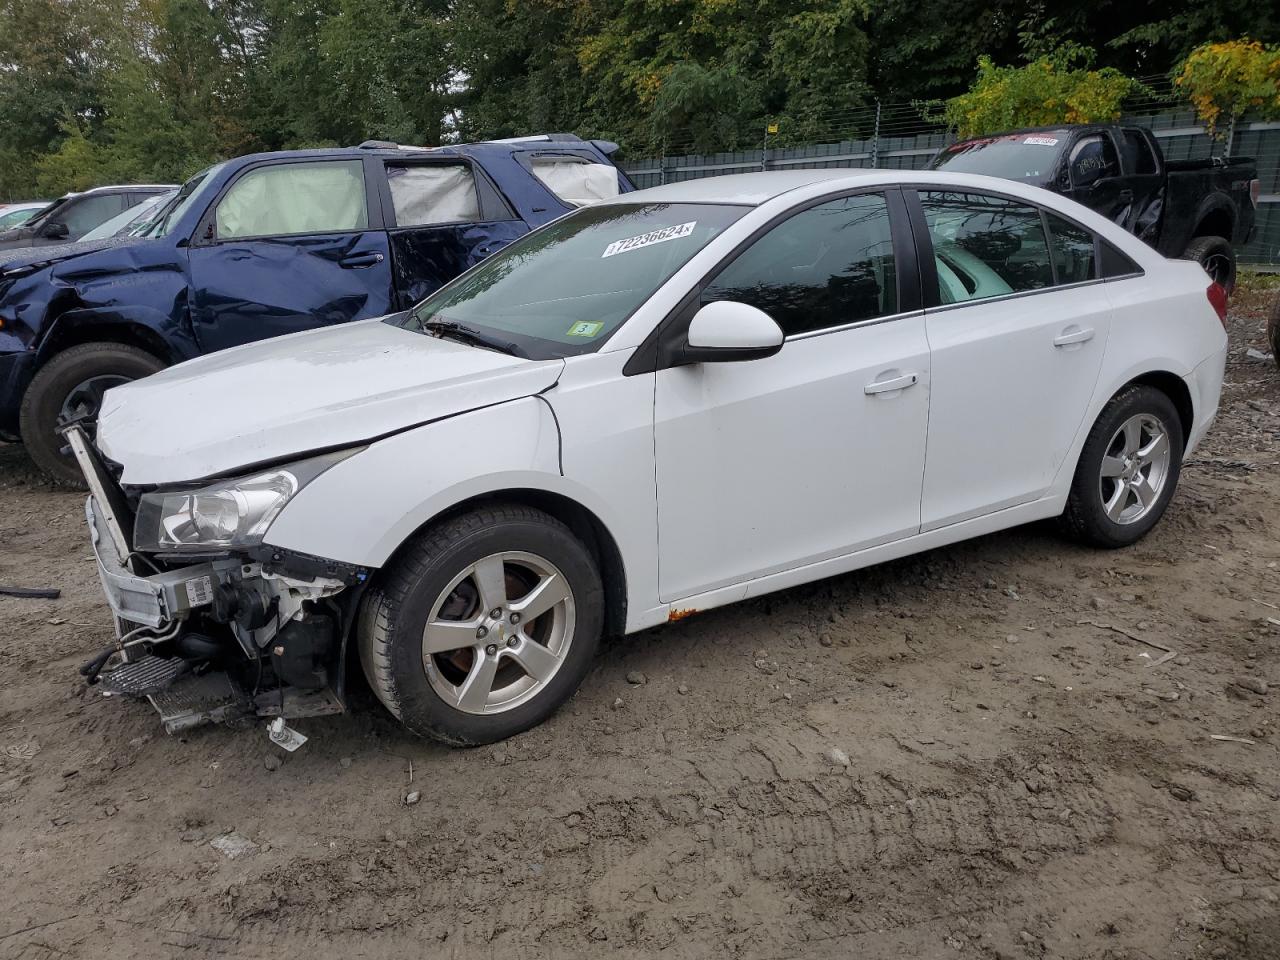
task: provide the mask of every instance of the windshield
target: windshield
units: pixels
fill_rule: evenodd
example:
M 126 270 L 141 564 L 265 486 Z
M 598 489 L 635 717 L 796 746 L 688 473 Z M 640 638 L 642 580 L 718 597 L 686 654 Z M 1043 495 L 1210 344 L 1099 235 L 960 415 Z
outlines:
M 1065 138 L 1059 131 L 1041 133 L 1024 133 L 965 141 L 944 149 L 930 164 L 930 169 L 979 174 L 1043 184 L 1052 177 Z
M 206 194 L 208 185 L 212 182 L 225 163 L 213 166 L 195 175 L 180 188 L 175 195 L 140 232 L 131 232 L 130 236 L 143 236 L 154 238 L 166 236 L 171 228 L 181 219 L 185 212 Z
M 131 207 L 85 234 L 80 240 L 85 241 L 142 235 L 150 226 L 164 204 L 177 195 L 177 190 L 150 197 Z
M 448 326 L 479 334 L 489 341 L 510 346 L 515 353 L 537 359 L 559 358 L 594 351 L 663 283 L 703 247 L 750 209 L 740 205 L 650 203 L 610 203 L 580 209 L 520 239 L 464 276 L 428 298 L 406 316 L 388 321 L 419 332 L 448 334 Z

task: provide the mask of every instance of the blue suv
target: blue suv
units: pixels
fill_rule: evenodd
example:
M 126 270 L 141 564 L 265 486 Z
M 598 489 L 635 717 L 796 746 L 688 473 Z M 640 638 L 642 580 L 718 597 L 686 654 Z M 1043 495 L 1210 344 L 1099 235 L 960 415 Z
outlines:
M 260 339 L 404 310 L 509 242 L 584 203 L 635 189 L 610 158 L 617 145 L 566 134 L 425 149 L 372 141 L 354 148 L 254 154 L 215 165 L 187 181 L 144 237 L 0 252 L 0 438 L 23 441 L 36 464 L 57 480 L 82 482 L 55 429 L 61 418 L 93 419 L 106 389 L 193 357 Z

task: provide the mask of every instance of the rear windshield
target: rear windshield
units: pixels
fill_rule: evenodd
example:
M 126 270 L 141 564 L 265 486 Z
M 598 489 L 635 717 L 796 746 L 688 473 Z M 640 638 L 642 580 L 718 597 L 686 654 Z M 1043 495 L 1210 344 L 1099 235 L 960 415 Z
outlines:
M 931 162 L 930 169 L 952 172 L 980 174 L 1035 183 L 1044 183 L 1052 177 L 1065 137 L 1053 131 L 1044 133 L 1028 133 L 972 140 L 959 143 L 945 149 Z
M 406 316 L 390 321 L 412 330 L 427 332 L 429 323 L 456 323 L 510 344 L 522 355 L 537 359 L 556 358 L 595 351 L 629 316 L 691 257 L 751 208 L 736 205 L 651 203 L 610 203 L 582 208 L 522 238 L 427 299 Z

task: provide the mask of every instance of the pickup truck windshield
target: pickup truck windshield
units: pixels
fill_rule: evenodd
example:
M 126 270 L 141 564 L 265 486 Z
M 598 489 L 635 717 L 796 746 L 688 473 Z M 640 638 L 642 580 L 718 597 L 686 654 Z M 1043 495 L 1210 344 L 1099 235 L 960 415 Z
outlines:
M 1040 184 L 1047 182 L 1052 176 L 1065 139 L 1061 132 L 1004 135 L 961 142 L 945 149 L 932 160 L 930 169 L 962 173 L 974 173 Z
M 455 282 L 427 298 L 406 316 L 389 321 L 411 330 L 441 335 L 464 334 L 477 343 L 504 343 L 514 353 L 536 359 L 558 358 L 594 351 L 667 279 L 710 241 L 751 208 L 734 205 L 671 203 L 614 203 L 583 208 L 520 239 Z

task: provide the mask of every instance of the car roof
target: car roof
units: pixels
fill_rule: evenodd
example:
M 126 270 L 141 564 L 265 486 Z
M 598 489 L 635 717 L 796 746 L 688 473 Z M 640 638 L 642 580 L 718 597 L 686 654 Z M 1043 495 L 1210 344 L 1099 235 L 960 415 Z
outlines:
M 396 144 L 388 141 L 371 140 L 357 146 L 278 151 L 244 155 L 233 159 L 236 164 L 267 159 L 327 159 L 372 156 L 384 158 L 405 158 L 459 156 L 488 152 L 510 152 L 542 151 L 558 148 L 588 148 L 607 153 L 617 147 L 604 141 L 585 140 L 573 134 L 543 134 L 534 136 L 456 144 L 447 144 L 435 147 Z
M 899 184 L 916 184 L 989 190 L 1028 197 L 1026 186 L 1015 181 L 974 174 L 961 174 L 908 169 L 882 168 L 827 168 L 726 175 L 682 181 L 629 193 L 601 202 L 610 204 L 644 202 L 713 203 L 758 206 L 787 193 L 820 184 L 826 190 L 836 191 L 867 186 L 893 186 Z

